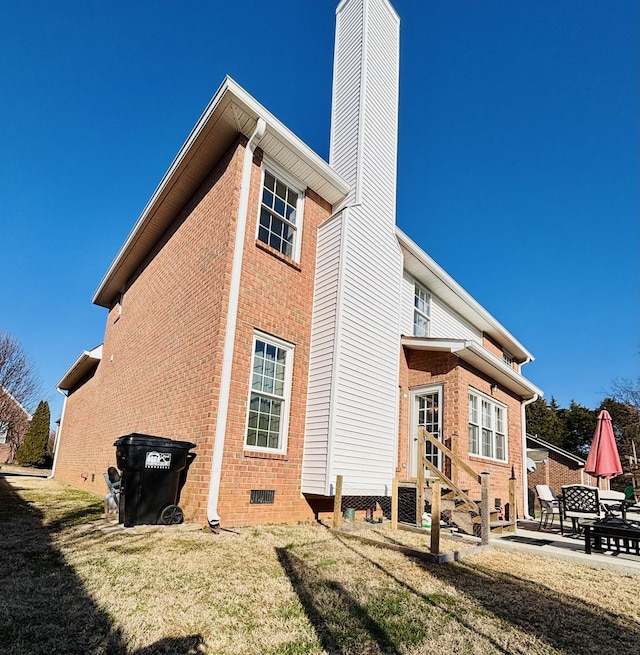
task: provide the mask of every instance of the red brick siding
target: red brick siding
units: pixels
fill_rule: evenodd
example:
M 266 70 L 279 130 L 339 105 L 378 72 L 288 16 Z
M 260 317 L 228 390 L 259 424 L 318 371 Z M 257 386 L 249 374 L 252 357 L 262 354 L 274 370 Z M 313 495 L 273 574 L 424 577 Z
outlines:
M 408 437 L 410 433 L 410 393 L 412 388 L 428 385 L 442 384 L 443 390 L 443 435 L 445 440 L 453 434 L 458 434 L 458 455 L 476 471 L 490 473 L 490 500 L 501 498 L 503 506 L 509 502 L 509 481 L 512 465 L 517 479 L 517 503 L 522 514 L 522 439 L 520 402 L 519 398 L 501 388 L 492 393 L 491 386 L 493 382 L 460 360 L 453 354 L 404 349 L 401 359 L 399 461 L 398 476 L 408 477 L 407 469 L 401 466 L 409 461 L 409 449 L 415 442 L 410 443 Z M 494 399 L 507 407 L 508 433 L 508 462 L 504 463 L 471 455 L 468 451 L 468 393 L 470 387 Z M 464 489 L 468 489 L 473 498 L 480 498 L 480 486 L 460 469 L 457 482 Z
M 124 434 L 139 432 L 195 442 L 197 454 L 180 501 L 187 519 L 205 523 L 221 372 L 221 365 L 240 180 L 245 140 L 241 138 L 222 160 L 152 251 L 125 291 L 121 316 L 115 304 L 108 316 L 102 360 L 93 378 L 69 396 L 64 420 L 56 478 L 102 495 L 107 491 L 101 474 L 115 461 L 114 439 Z M 300 492 L 317 227 L 331 212 L 330 205 L 310 191 L 306 192 L 300 265 L 288 261 L 255 240 L 261 177 L 261 156 L 258 150 L 253 161 L 228 415 L 218 509 L 224 526 L 305 520 L 314 516 Z M 295 345 L 288 447 L 285 456 L 248 454 L 243 452 L 253 337 L 255 328 L 278 337 Z M 274 505 L 249 505 L 250 489 L 275 489 Z
M 317 235 L 317 226 L 331 214 L 331 206 L 310 190 L 305 193 L 300 261 L 299 266 L 256 240 L 256 226 L 260 196 L 261 171 L 258 162 L 254 162 L 239 302 L 229 413 L 222 470 L 219 512 L 225 523 L 238 526 L 268 522 L 290 522 L 313 519 L 313 512 L 301 493 L 301 475 L 306 409 L 308 367 Z M 249 385 L 254 333 L 256 329 L 294 344 L 295 349 L 287 449 L 286 455 L 268 455 L 244 450 Z M 271 505 L 253 505 L 249 503 L 250 489 L 275 489 L 275 503 Z
M 242 161 L 243 147 L 237 143 L 223 158 L 179 215 L 126 288 L 121 316 L 116 305 L 108 314 L 103 351 L 103 358 L 93 378 L 69 395 L 63 422 L 56 478 L 99 494 L 107 493 L 102 474 L 115 461 L 114 439 L 124 434 L 139 432 L 191 441 L 197 444 L 197 456 L 180 502 L 188 518 L 203 518 L 206 502 L 219 383 L 223 333 Z M 88 481 L 83 481 L 81 473 L 89 473 Z

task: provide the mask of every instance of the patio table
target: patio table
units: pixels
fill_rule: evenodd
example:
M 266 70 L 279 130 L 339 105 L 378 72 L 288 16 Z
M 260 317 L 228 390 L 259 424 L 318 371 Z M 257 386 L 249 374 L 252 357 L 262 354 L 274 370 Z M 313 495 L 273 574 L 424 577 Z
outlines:
M 584 522 L 585 553 L 590 555 L 592 550 L 611 550 L 640 556 L 640 523 L 618 518 L 611 518 L 598 521 Z

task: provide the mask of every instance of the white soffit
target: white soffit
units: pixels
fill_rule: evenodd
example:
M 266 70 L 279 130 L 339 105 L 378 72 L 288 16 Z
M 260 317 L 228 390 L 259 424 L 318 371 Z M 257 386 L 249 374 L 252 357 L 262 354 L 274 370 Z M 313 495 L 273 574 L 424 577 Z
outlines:
M 94 368 L 98 365 L 102 357 L 102 345 L 100 345 L 90 351 L 83 351 L 77 359 L 63 376 L 57 386 L 59 390 L 67 391 L 74 386 Z
M 423 337 L 402 337 L 401 345 L 410 349 L 452 353 L 507 389 L 519 395 L 524 399 L 529 399 L 535 396 L 542 396 L 543 392 L 523 376 L 487 350 L 474 340 L 460 340 L 452 339 L 446 340 Z
M 506 348 L 513 357 L 519 362 L 533 361 L 534 357 L 525 347 L 425 252 L 400 229 L 396 227 L 396 234 L 404 255 L 404 267 L 407 272 L 425 285 L 432 293 L 443 301 L 454 311 L 476 328 L 484 332 Z
M 155 191 L 118 254 L 105 275 L 93 297 L 93 303 L 107 308 L 185 204 L 206 178 L 215 164 L 241 133 L 248 137 L 252 134 L 260 117 L 267 123 L 266 133 L 258 145 L 262 150 L 306 186 L 333 205 L 343 200 L 349 189 L 348 184 L 323 160 L 234 81 L 227 76 L 197 123 Z

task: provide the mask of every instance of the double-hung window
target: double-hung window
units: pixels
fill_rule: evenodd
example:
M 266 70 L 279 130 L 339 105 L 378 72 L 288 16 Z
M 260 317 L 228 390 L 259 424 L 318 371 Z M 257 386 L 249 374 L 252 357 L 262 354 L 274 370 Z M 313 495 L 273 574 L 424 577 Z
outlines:
M 252 449 L 285 452 L 286 442 L 291 386 L 291 375 L 293 363 L 293 345 L 257 332 L 254 337 L 254 343 L 246 437 L 246 448 Z
M 505 407 L 474 391 L 470 391 L 468 400 L 469 422 L 469 452 L 472 454 L 503 461 L 507 461 L 507 424 Z
M 430 320 L 431 296 L 427 290 L 415 281 L 414 288 L 414 308 L 413 331 L 414 336 L 424 337 L 428 337 L 430 333 Z
M 298 246 L 302 203 L 303 203 L 302 193 L 265 168 L 264 174 L 257 239 L 270 246 L 284 255 L 294 260 L 298 260 Z

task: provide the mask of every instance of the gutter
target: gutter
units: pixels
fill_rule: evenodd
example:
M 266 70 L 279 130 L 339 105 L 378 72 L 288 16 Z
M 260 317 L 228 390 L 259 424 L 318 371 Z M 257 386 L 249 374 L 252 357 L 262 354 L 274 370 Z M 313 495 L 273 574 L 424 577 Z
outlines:
M 527 449 L 526 441 L 527 437 L 526 424 L 526 406 L 538 400 L 542 396 L 536 393 L 533 397 L 521 403 L 521 419 L 522 441 L 522 459 L 523 465 L 522 469 L 523 473 L 523 517 L 528 518 L 532 518 L 529 509 L 528 486 L 528 474 L 526 465 Z
M 207 519 L 210 527 L 217 527 L 221 521 L 218 512 L 218 504 L 225 436 L 227 424 L 233 358 L 242 266 L 242 260 L 247 220 L 252 162 L 255 149 L 266 132 L 266 121 L 258 117 L 255 129 L 248 142 L 244 154 L 241 180 L 233 257 L 230 282 L 229 299 L 225 329 L 218 408 L 215 432 L 207 507 Z

